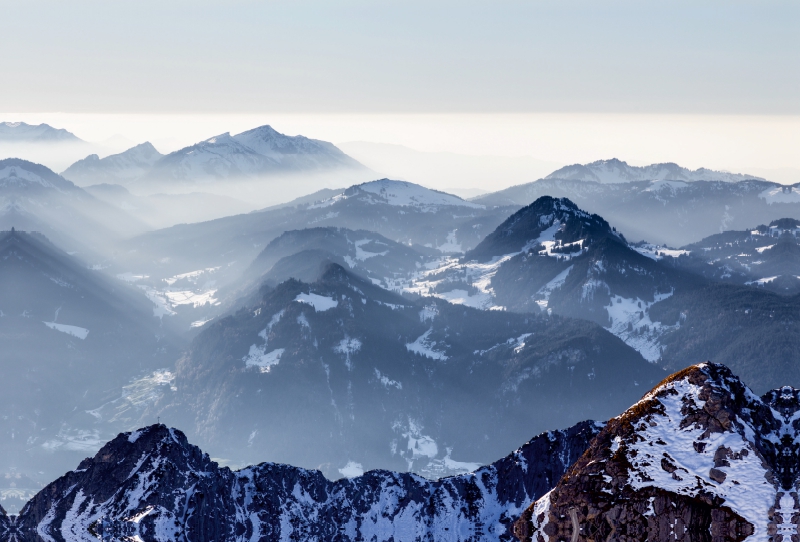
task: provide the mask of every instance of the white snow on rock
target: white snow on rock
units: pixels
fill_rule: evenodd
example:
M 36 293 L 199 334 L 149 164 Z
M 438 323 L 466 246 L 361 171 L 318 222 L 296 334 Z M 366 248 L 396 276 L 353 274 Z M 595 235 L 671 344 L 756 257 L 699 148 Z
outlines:
M 270 373 L 271 367 L 278 364 L 285 349 L 277 349 L 267 352 L 269 334 L 273 326 L 279 322 L 284 314 L 283 310 L 274 314 L 265 328 L 257 335 L 264 341 L 263 345 L 251 344 L 248 354 L 242 358 L 246 367 L 259 367 L 261 373 Z
M 189 272 L 176 275 L 168 278 L 162 279 L 165 282 L 170 286 L 181 280 L 188 280 L 191 282 L 196 283 L 197 279 L 203 275 L 210 274 L 215 272 L 221 268 L 218 266 Z
M 725 499 L 725 504 L 754 525 L 763 525 L 775 500 L 775 487 L 767 481 L 768 473 L 752 443 L 741 434 L 735 431 L 715 432 L 705 435 L 705 428 L 694 426 L 685 427 L 682 411 L 685 407 L 685 398 L 689 398 L 702 408 L 703 402 L 698 397 L 701 388 L 684 380 L 668 383 L 678 394 L 663 394 L 657 398 L 664 407 L 664 414 L 653 413 L 650 423 L 640 425 L 636 433 L 641 437 L 627 443 L 631 448 L 627 454 L 632 465 L 628 481 L 634 489 L 656 486 L 679 494 L 695 496 L 699 490 Z M 729 465 L 715 467 L 714 454 L 722 446 L 732 450 L 736 458 L 729 457 Z M 665 450 L 669 453 L 669 461 L 677 467 L 676 476 L 661 467 Z M 709 473 L 713 467 L 727 474 L 724 482 L 720 483 L 710 478 Z M 768 540 L 767 533 L 757 531 L 751 540 Z M 697 451 L 694 442 L 702 442 L 706 444 L 702 452 Z M 657 442 L 666 444 L 653 446 Z
M 651 362 L 657 362 L 661 357 L 661 345 L 659 341 L 662 335 L 667 331 L 674 329 L 674 327 L 651 321 L 649 314 L 649 310 L 652 305 L 671 296 L 672 292 L 661 294 L 655 294 L 653 302 L 647 302 L 640 299 L 626 298 L 617 295 L 611 296 L 611 304 L 606 307 L 612 324 L 607 329 L 637 351 L 646 359 Z
M 751 281 L 748 281 L 744 283 L 747 285 L 757 285 L 762 286 L 764 285 L 772 282 L 778 278 L 778 276 L 774 276 L 770 277 L 766 277 Z
M 676 258 L 682 255 L 689 255 L 691 251 L 679 249 L 672 249 L 664 246 L 647 243 L 637 245 L 631 245 L 630 247 L 645 256 L 654 260 L 660 260 L 664 257 L 671 257 Z
M 461 244 L 457 242 L 456 234 L 457 230 L 454 229 L 448 233 L 445 243 L 441 245 L 436 247 L 440 252 L 445 253 L 459 253 L 463 252 Z
M 541 288 L 539 290 L 534 296 L 536 303 L 544 310 L 548 308 L 549 298 L 552 292 L 561 288 L 562 287 L 574 265 L 571 265 L 557 275 Z
M 391 379 L 385 375 L 380 372 L 376 367 L 374 370 L 376 378 L 384 387 L 388 389 L 388 388 L 393 387 L 399 390 L 403 389 L 402 388 L 402 384 L 399 382 Z
M 419 313 L 420 321 L 423 322 L 430 321 L 434 320 L 437 315 L 438 317 L 438 309 L 435 304 L 431 304 L 425 306 Z
M 83 340 L 88 336 L 89 330 L 81 327 L 69 325 L 59 324 L 55 322 L 43 322 L 46 326 L 50 328 L 73 336 Z
M 163 316 L 171 316 L 176 314 L 170 307 L 169 301 L 164 293 L 147 286 L 140 285 L 139 287 L 143 290 L 147 298 L 155 305 L 153 309 L 153 315 L 159 318 L 163 318 Z
M 215 289 L 202 292 L 196 292 L 187 290 L 181 291 L 167 291 L 163 293 L 172 307 L 180 305 L 191 305 L 195 308 L 205 305 L 219 305 L 220 303 L 213 295 L 218 291 Z
M 416 353 L 435 360 L 447 360 L 448 358 L 444 351 L 434 350 L 438 343 L 428 338 L 434 329 L 431 328 L 411 343 L 407 343 L 406 347 L 408 351 Z
M 356 255 L 355 258 L 360 261 L 364 261 L 370 258 L 377 256 L 386 256 L 389 252 L 388 250 L 376 253 L 366 251 L 361 248 L 364 245 L 369 243 L 374 240 L 368 239 L 362 239 L 354 243 L 356 251 Z M 353 266 L 348 261 L 348 265 L 352 268 Z M 374 242 L 377 244 L 383 244 L 376 241 Z
M 338 307 L 338 301 L 332 298 L 312 293 L 307 294 L 302 293 L 295 298 L 295 301 L 313 306 L 316 312 L 322 312 Z
M 334 352 L 345 356 L 345 366 L 347 367 L 348 371 L 352 369 L 351 355 L 357 353 L 361 348 L 362 344 L 360 340 L 346 336 L 334 348 Z
M 796 203 L 800 202 L 800 191 L 793 187 L 789 187 L 790 191 L 786 191 L 787 187 L 778 186 L 776 187 L 765 190 L 759 194 L 759 198 L 764 199 L 768 204 L 781 203 Z
M 258 367 L 261 373 L 269 373 L 274 365 L 278 364 L 285 350 L 282 348 L 273 350 L 265 353 L 266 345 L 262 346 L 251 345 L 250 350 L 247 356 L 245 356 L 244 360 L 247 367 Z
M 497 310 L 503 308 L 494 304 L 494 294 L 491 284 L 492 277 L 496 274 L 501 265 L 511 258 L 517 253 L 494 258 L 488 263 L 470 262 L 462 264 L 457 258 L 448 257 L 439 261 L 438 265 L 417 273 L 409 282 L 399 287 L 398 289 L 424 296 L 432 296 L 440 298 L 454 304 L 461 304 L 475 308 L 486 310 Z M 442 279 L 438 277 L 450 271 L 459 271 L 471 284 L 478 291 L 471 293 L 457 286 L 449 291 L 437 292 L 433 291 L 438 285 L 447 283 L 449 279 Z
M 190 325 L 191 328 L 198 328 L 203 326 L 207 323 L 214 319 L 213 318 L 209 318 L 207 319 L 199 320 L 191 322 Z

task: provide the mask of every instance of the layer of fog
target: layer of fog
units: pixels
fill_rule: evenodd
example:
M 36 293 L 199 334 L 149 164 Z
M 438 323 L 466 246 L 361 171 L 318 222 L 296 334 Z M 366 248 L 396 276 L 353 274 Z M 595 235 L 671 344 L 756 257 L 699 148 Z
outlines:
M 452 193 L 466 198 L 478 196 L 483 193 L 500 190 L 509 186 L 531 182 L 547 175 L 565 164 L 559 162 L 540 160 L 527 156 L 516 157 L 483 155 L 479 156 L 444 152 L 423 152 L 404 146 L 361 141 L 338 144 L 340 149 L 374 171 L 382 172 L 394 179 L 410 181 L 427 187 Z

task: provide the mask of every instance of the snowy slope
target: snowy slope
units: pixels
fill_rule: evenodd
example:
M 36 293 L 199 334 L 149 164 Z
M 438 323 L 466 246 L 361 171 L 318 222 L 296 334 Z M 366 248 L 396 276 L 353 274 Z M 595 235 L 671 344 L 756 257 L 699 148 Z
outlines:
M 717 540 L 771 541 L 776 532 L 785 536 L 798 535 L 798 503 L 793 491 L 799 474 L 795 441 L 800 410 L 797 390 L 786 386 L 759 398 L 723 365 L 704 364 L 688 368 L 670 377 L 622 415 L 610 421 L 585 454 L 549 494 L 529 508 L 517 524 L 517 533 L 523 541 L 537 540 L 552 541 L 575 532 L 637 532 L 650 541 L 693 539 L 709 531 L 714 532 Z M 591 505 L 593 513 L 587 516 L 585 504 Z
M 232 136 L 235 140 L 258 153 L 275 161 L 288 169 L 294 168 L 304 170 L 317 168 L 321 169 L 338 167 L 359 168 L 363 166 L 340 150 L 331 143 L 307 138 L 303 136 L 287 136 L 276 131 L 270 126 L 266 125 Z

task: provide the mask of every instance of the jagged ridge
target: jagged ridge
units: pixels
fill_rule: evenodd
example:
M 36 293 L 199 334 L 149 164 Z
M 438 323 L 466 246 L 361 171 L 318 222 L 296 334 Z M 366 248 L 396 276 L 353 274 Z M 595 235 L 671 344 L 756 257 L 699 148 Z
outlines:
M 329 481 L 319 472 L 283 465 L 265 463 L 234 472 L 211 461 L 179 431 L 160 424 L 120 435 L 101 449 L 94 458 L 84 460 L 79 467 L 46 487 L 25 506 L 19 517 L 1 517 L 0 530 L 25 540 L 92 540 L 94 536 L 139 536 L 142 540 L 165 541 L 181 536 L 192 542 L 238 540 L 302 540 L 335 541 L 376 540 L 511 540 L 510 524 L 531 501 L 544 493 L 581 453 L 603 425 L 585 421 L 567 430 L 540 434 L 504 459 L 466 475 L 432 481 L 407 473 L 372 471 L 358 478 Z

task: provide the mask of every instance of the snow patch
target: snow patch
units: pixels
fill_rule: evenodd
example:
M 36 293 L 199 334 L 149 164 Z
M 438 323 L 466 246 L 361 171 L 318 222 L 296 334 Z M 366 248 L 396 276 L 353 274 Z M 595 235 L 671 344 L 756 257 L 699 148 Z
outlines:
M 313 306 L 316 312 L 323 312 L 337 307 L 339 302 L 331 297 L 327 297 L 312 293 L 306 294 L 301 292 L 295 299 L 296 302 L 305 303 Z
M 435 360 L 447 360 L 448 356 L 442 351 L 435 350 L 437 343 L 429 338 L 434 328 L 431 328 L 411 343 L 406 343 L 406 347 L 408 351 L 416 353 Z

